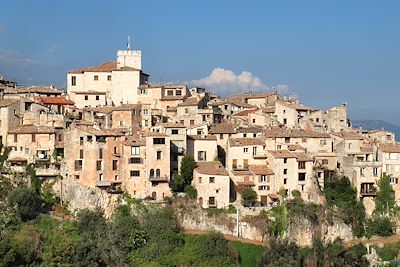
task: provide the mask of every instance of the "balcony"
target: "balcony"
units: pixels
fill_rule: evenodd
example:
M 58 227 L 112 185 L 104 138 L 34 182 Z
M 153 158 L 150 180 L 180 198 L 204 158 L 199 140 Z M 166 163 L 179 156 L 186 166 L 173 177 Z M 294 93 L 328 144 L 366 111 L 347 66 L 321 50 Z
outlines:
M 59 175 L 60 175 L 60 170 L 53 168 L 36 168 L 36 175 L 39 176 L 55 177 Z
M 373 183 L 363 183 L 361 184 L 360 195 L 363 197 L 375 197 L 377 194 L 377 190 Z
M 266 159 L 267 157 L 268 156 L 264 153 L 256 153 L 258 154 L 253 154 L 253 158 L 256 159 Z
M 36 162 L 46 162 L 50 161 L 50 156 L 45 154 L 38 154 L 36 157 Z
M 169 180 L 167 175 L 163 176 L 149 176 L 149 180 L 152 182 L 168 182 Z

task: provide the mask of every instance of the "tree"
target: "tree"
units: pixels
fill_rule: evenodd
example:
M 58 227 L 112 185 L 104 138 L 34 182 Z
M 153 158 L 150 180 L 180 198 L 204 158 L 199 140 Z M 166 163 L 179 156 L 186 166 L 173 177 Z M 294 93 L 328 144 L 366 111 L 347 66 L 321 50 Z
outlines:
M 187 185 L 185 188 L 185 192 L 188 198 L 189 197 L 191 199 L 196 199 L 197 197 L 197 192 L 196 188 L 191 185 Z
M 257 193 L 253 190 L 251 188 L 247 188 L 243 190 L 242 195 L 242 205 L 246 207 L 250 207 L 254 205 L 255 205 L 257 198 Z
M 377 183 L 378 189 L 377 195 L 374 200 L 375 204 L 376 204 L 375 208 L 374 213 L 379 214 L 384 214 L 391 211 L 395 205 L 395 194 L 393 189 L 391 185 L 390 184 L 390 179 L 391 177 L 385 174 L 383 174 L 380 179 Z
M 196 167 L 196 163 L 193 157 L 191 156 L 187 156 L 183 157 L 181 162 L 180 173 L 178 174 L 174 174 L 173 179 L 173 180 L 170 184 L 171 189 L 175 192 L 182 192 L 185 190 L 186 186 L 191 185 L 191 183 L 193 179 L 193 171 Z
M 26 221 L 35 218 L 40 208 L 41 202 L 39 196 L 33 190 L 26 188 L 17 188 L 10 192 L 8 196 L 8 203 L 10 207 L 15 207 L 17 213 L 23 221 Z

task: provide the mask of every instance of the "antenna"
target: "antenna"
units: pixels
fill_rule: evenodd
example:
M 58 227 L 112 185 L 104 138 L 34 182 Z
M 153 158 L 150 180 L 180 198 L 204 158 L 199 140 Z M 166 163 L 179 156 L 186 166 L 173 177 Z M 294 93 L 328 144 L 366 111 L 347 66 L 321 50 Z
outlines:
M 128 37 L 127 50 L 130 51 L 131 49 L 131 40 L 129 35 Z

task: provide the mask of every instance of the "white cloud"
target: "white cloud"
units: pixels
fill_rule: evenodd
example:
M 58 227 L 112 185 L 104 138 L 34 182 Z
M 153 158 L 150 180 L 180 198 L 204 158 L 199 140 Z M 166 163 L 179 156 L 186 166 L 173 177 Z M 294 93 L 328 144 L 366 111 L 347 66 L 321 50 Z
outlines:
M 254 75 L 248 71 L 244 71 L 237 76 L 232 70 L 229 70 L 218 67 L 213 70 L 207 77 L 202 78 L 198 80 L 187 81 L 186 83 L 190 86 L 194 86 L 203 87 L 223 96 L 246 92 L 261 92 L 277 90 L 279 94 L 284 95 L 294 95 L 288 85 L 283 84 L 279 84 L 275 87 L 271 87 L 266 85 L 260 78 Z
M 0 66 L 5 67 L 20 67 L 25 68 L 40 64 L 40 62 L 36 60 L 28 58 L 25 57 L 18 52 L 17 51 L 9 50 L 0 50 Z
M 4 26 L 0 25 L 0 33 L 6 32 L 6 28 L 5 30 Z

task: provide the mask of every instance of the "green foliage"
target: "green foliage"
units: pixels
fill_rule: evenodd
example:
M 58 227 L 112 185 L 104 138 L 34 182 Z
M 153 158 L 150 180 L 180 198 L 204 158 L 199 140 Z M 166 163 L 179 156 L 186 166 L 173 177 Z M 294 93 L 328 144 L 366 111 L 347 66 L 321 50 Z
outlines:
M 39 211 L 41 202 L 38 194 L 30 189 L 21 187 L 15 189 L 9 193 L 8 198 L 8 203 L 10 207 L 14 207 L 17 213 L 23 221 L 26 221 L 35 218 Z
M 293 198 L 299 201 L 302 200 L 300 191 L 296 190 L 292 190 L 291 195 L 292 193 Z
M 238 211 L 236 209 L 233 205 L 229 205 L 228 208 L 217 208 L 205 209 L 206 213 L 207 211 L 207 216 L 210 217 L 218 216 L 222 214 L 234 214 Z
M 374 216 L 368 219 L 366 223 L 366 237 L 370 237 L 374 235 L 383 236 L 389 236 L 394 234 L 395 223 L 389 218 L 376 215 L 374 215 Z
M 193 179 L 193 171 L 196 167 L 196 163 L 193 157 L 191 156 L 184 156 L 181 162 L 180 173 L 178 174 L 175 173 L 172 180 L 170 184 L 172 191 L 177 192 L 182 192 L 185 190 L 186 186 L 191 185 L 191 183 Z
M 359 237 L 364 234 L 365 213 L 365 209 L 361 201 L 357 201 L 357 194 L 355 188 L 352 187 L 348 178 L 344 176 L 342 177 L 335 177 L 330 179 L 326 179 L 325 182 L 324 192 L 327 202 L 328 208 L 334 209 L 337 216 L 341 219 L 347 224 L 351 225 L 354 234 Z
M 274 239 L 271 239 L 268 247 L 265 252 L 260 261 L 259 266 L 275 267 L 276 266 L 302 266 L 303 261 L 305 260 L 305 256 L 300 249 L 295 243 L 286 241 L 278 241 Z
M 196 199 L 197 197 L 197 192 L 196 188 L 191 185 L 187 185 L 185 188 L 185 192 L 187 197 L 191 199 Z
M 367 253 L 367 249 L 361 243 L 350 248 L 346 251 L 344 256 L 345 258 L 345 262 L 349 264 L 351 266 L 368 267 L 369 265 L 369 261 L 364 257 Z
M 318 219 L 319 209 L 317 205 L 313 203 L 304 203 L 304 201 L 300 198 L 294 198 L 286 204 L 288 211 L 288 218 L 291 220 L 295 220 L 299 218 L 304 218 L 311 221 L 313 223 L 318 223 Z
M 250 267 L 257 266 L 257 264 L 261 259 L 262 256 L 265 249 L 263 246 L 261 246 L 250 244 L 243 243 L 235 241 L 232 241 L 231 244 L 238 250 L 240 257 L 240 266 L 245 267 Z
M 287 229 L 288 215 L 288 210 L 286 206 L 287 205 L 281 205 L 277 207 L 274 207 L 271 211 L 271 219 L 269 222 L 269 234 L 274 237 L 278 237 L 282 235 L 286 230 Z
M 242 201 L 241 201 L 243 206 L 246 207 L 250 207 L 254 205 L 255 205 L 257 198 L 257 193 L 253 190 L 251 188 L 247 188 L 245 189 L 244 189 L 241 195 L 242 195 Z
M 44 204 L 47 209 L 51 209 L 57 202 L 56 198 L 56 194 L 53 189 L 53 187 L 57 180 L 53 179 L 55 180 L 52 180 L 41 183 L 41 195 L 40 193 L 42 203 Z
M 375 208 L 374 213 L 379 214 L 384 214 L 389 212 L 393 210 L 395 203 L 395 194 L 393 189 L 391 185 L 390 184 L 390 176 L 383 174 L 380 179 L 377 183 L 378 189 L 377 195 L 374 199 L 375 204 Z
M 379 257 L 384 261 L 390 261 L 396 259 L 397 256 L 400 250 L 400 243 L 393 243 L 391 244 L 386 244 L 382 247 L 374 246 L 376 247 L 374 247 Z
M 40 195 L 41 189 L 41 182 L 39 178 L 37 177 L 35 167 L 32 163 L 26 166 L 26 171 L 25 169 L 26 174 L 30 180 L 31 189 L 35 194 Z

